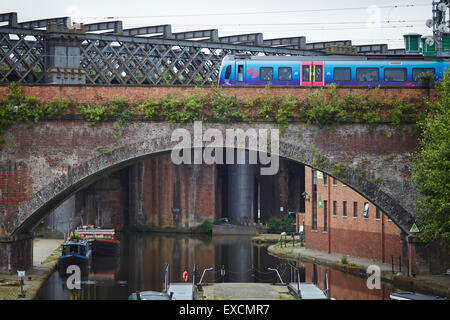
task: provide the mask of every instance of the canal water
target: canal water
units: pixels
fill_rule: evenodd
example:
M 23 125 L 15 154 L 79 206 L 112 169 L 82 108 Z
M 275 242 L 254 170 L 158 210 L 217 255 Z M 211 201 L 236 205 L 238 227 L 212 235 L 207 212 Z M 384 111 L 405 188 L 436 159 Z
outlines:
M 219 237 L 167 234 L 143 233 L 121 233 L 120 238 L 120 254 L 114 257 L 93 257 L 91 266 L 85 273 L 80 290 L 67 290 L 66 280 L 56 270 L 40 290 L 39 299 L 54 300 L 85 299 L 89 300 L 104 299 L 127 299 L 132 292 L 148 290 L 159 291 L 163 290 L 164 274 L 163 269 L 165 262 L 170 264 L 170 282 L 182 282 L 183 271 L 188 270 L 189 281 L 192 281 L 193 265 L 197 263 L 201 277 L 203 270 L 213 267 L 213 271 L 206 271 L 202 282 L 278 282 L 278 277 L 275 271 L 268 271 L 268 268 L 277 269 L 285 282 L 292 279 L 289 264 L 304 268 L 304 280 L 312 283 L 314 266 L 309 263 L 291 262 L 269 255 L 266 247 L 253 245 L 250 237 Z M 381 289 L 368 290 L 365 279 L 326 267 L 318 265 L 316 273 L 319 287 L 325 288 L 326 277 L 331 297 L 339 300 L 344 299 L 388 299 L 393 288 L 388 284 L 382 283 Z

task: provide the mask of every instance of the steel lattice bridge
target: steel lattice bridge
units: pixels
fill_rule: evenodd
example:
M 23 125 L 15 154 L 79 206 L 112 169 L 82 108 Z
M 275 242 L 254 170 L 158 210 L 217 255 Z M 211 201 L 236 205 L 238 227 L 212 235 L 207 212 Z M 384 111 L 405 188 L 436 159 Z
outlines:
M 0 14 L 0 66 L 0 83 L 29 83 L 127 85 L 186 85 L 190 86 L 209 85 L 217 82 L 220 64 L 224 56 L 228 54 L 273 55 L 324 55 L 329 47 L 352 48 L 356 54 L 392 54 L 405 53 L 402 49 L 387 50 L 387 44 L 352 46 L 351 40 L 307 43 L 304 36 L 264 40 L 262 33 L 258 33 L 219 37 L 217 29 L 201 30 L 172 33 L 170 24 L 126 29 L 122 29 L 122 21 L 112 21 L 80 25 L 71 24 L 70 17 L 63 17 L 21 22 L 17 21 L 17 12 Z

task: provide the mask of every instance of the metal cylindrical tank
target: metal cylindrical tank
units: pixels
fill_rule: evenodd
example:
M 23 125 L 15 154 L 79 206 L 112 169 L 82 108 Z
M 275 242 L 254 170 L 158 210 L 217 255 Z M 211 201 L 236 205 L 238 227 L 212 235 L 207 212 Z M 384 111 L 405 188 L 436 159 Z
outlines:
M 228 213 L 227 215 L 229 219 L 233 219 L 240 223 L 247 221 L 252 222 L 254 221 L 254 214 L 255 210 L 254 206 L 255 196 L 255 164 L 249 164 L 249 153 L 245 150 L 245 164 L 237 164 L 236 159 L 236 152 L 235 155 L 235 159 L 234 164 L 228 164 Z

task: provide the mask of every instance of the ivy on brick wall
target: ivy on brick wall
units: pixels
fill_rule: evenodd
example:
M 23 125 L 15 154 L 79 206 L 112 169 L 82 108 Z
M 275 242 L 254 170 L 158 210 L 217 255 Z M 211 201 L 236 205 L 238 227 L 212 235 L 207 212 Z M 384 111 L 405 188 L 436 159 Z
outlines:
M 394 97 L 388 102 L 385 96 L 376 88 L 372 95 L 347 94 L 343 97 L 339 97 L 336 85 L 332 85 L 318 89 L 311 93 L 306 101 L 302 101 L 290 95 L 281 96 L 271 96 L 268 86 L 260 96 L 241 101 L 235 96 L 227 96 L 221 88 L 212 87 L 212 91 L 208 93 L 198 92 L 190 93 L 181 98 L 169 95 L 156 100 L 148 99 L 142 103 L 133 105 L 123 98 L 112 98 L 108 104 L 78 104 L 74 109 L 91 125 L 106 121 L 116 121 L 114 136 L 116 140 L 121 136 L 120 127 L 127 124 L 132 118 L 141 120 L 162 121 L 185 124 L 198 120 L 206 120 L 220 122 L 242 121 L 249 123 L 253 121 L 269 121 L 277 123 L 283 134 L 290 121 L 302 121 L 322 128 L 326 126 L 334 126 L 344 122 L 361 123 L 367 123 L 372 129 L 382 122 L 390 122 L 394 125 L 400 127 L 405 123 L 412 123 L 424 117 L 424 113 L 428 112 L 426 98 L 422 99 L 413 97 L 408 101 Z M 40 120 L 74 116 L 66 114 L 71 103 L 66 99 L 54 99 L 47 103 L 40 103 L 36 97 L 29 97 L 24 95 L 21 88 L 11 83 L 6 98 L 0 101 L 0 135 L 8 127 L 15 122 L 36 122 Z

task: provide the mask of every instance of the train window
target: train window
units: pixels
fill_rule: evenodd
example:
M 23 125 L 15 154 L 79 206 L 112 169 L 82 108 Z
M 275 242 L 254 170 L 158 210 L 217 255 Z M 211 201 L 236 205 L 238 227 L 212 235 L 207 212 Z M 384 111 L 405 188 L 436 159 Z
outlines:
M 384 73 L 384 81 L 387 82 L 405 82 L 407 79 L 407 72 L 406 68 L 385 68 Z
M 333 80 L 336 81 L 350 81 L 351 79 L 351 68 L 343 67 L 337 67 L 335 68 L 334 69 L 334 73 Z
M 322 67 L 321 65 L 317 65 L 315 66 L 314 67 L 314 72 L 315 70 L 314 77 L 314 81 L 319 82 L 323 81 L 322 80 Z
M 303 65 L 302 70 L 302 81 L 308 82 L 309 80 L 310 82 L 310 66 L 308 65 Z
M 226 68 L 225 75 L 225 79 L 229 79 L 231 74 L 231 65 L 228 65 Z
M 379 81 L 379 69 L 377 68 L 357 68 L 356 71 L 356 77 L 357 81 L 366 82 L 374 82 Z
M 428 72 L 433 72 L 431 73 L 435 74 L 435 69 L 433 68 L 413 68 L 412 73 L 412 80 L 415 82 L 419 82 L 419 76 L 421 73 Z
M 244 66 L 242 65 L 238 65 L 238 80 L 239 82 L 243 82 L 244 80 Z
M 271 67 L 261 67 L 260 70 L 260 80 L 265 81 L 272 81 L 273 79 L 273 68 Z
M 278 70 L 278 80 L 283 81 L 291 81 L 292 79 L 292 68 L 290 67 L 279 67 Z

